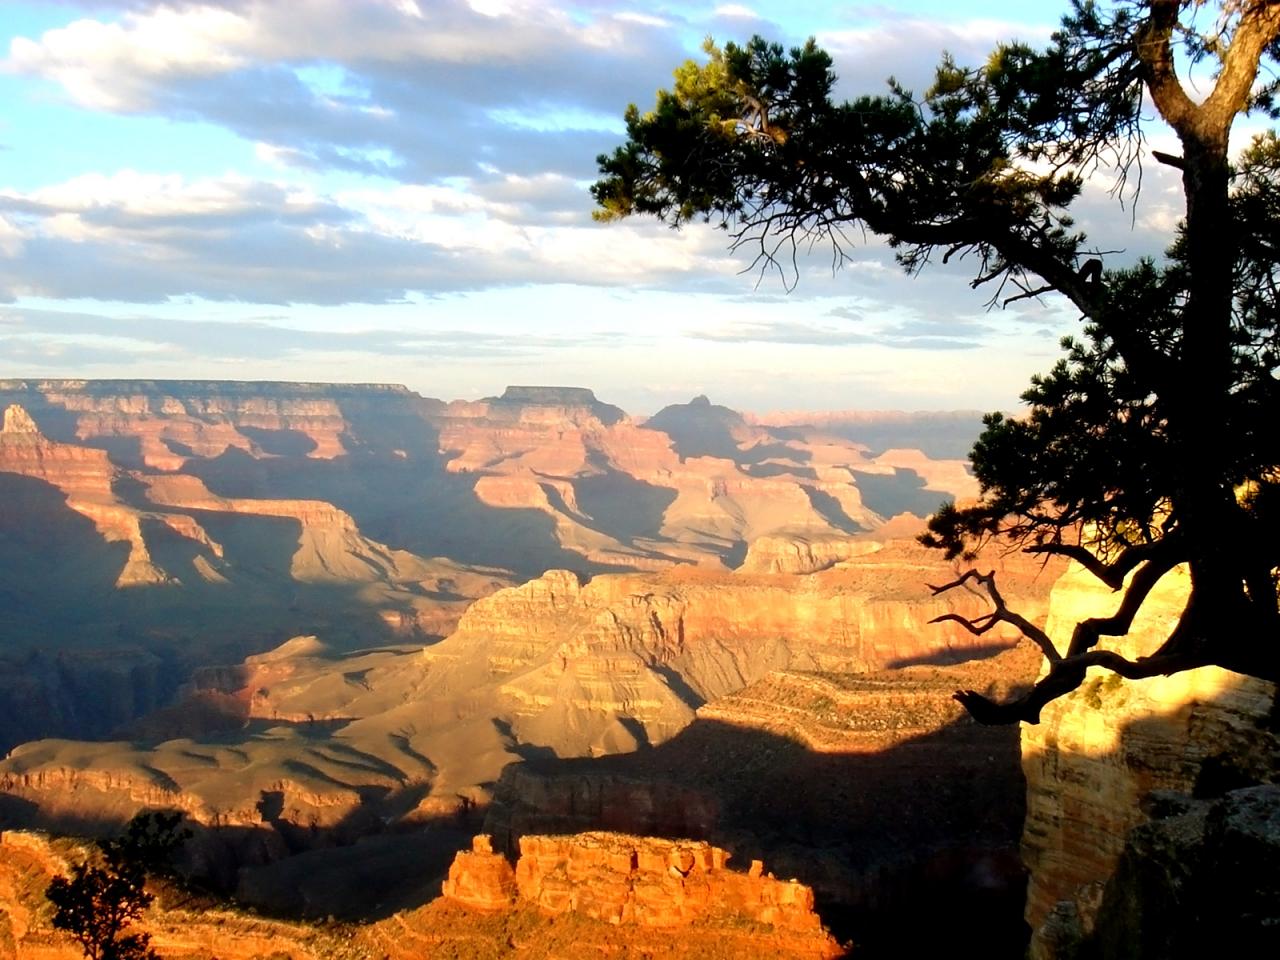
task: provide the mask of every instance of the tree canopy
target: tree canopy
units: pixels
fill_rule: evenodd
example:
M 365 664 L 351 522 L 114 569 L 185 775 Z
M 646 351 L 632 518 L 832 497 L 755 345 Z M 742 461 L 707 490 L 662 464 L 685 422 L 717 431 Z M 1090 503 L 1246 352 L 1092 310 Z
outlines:
M 649 214 L 676 226 L 701 218 L 725 227 L 733 247 L 749 250 L 758 266 L 795 279 L 798 250 L 825 243 L 838 264 L 862 230 L 883 236 L 909 273 L 962 256 L 975 265 L 973 283 L 993 306 L 1033 297 L 1065 297 L 1081 315 L 1082 332 L 1063 341 L 1064 357 L 1025 392 L 1026 416 L 989 415 L 971 458 L 982 493 L 976 504 L 945 507 L 931 519 L 925 542 L 962 557 L 990 537 L 1006 537 L 1030 552 L 1066 555 L 1119 593 L 1115 614 L 1079 623 L 1065 652 L 1002 604 L 993 576 L 972 570 L 938 592 L 974 580 L 987 587 L 995 606 L 990 617 L 961 622 L 977 633 L 1004 619 L 1039 641 L 1052 667 L 1029 694 L 999 705 L 970 690 L 956 696 L 980 722 L 1037 721 L 1043 704 L 1079 686 L 1092 665 L 1135 679 L 1210 664 L 1280 680 L 1277 568 L 1280 564 L 1280 327 L 1277 323 L 1277 262 L 1280 257 L 1280 140 L 1269 129 L 1233 158 L 1229 134 L 1242 115 L 1277 120 L 1280 3 L 1275 0 L 1074 0 L 1047 48 L 1007 42 L 974 68 L 943 58 L 930 89 L 918 97 L 891 80 L 884 92 L 835 103 L 832 61 L 813 41 L 789 50 L 756 36 L 745 44 L 706 45 L 707 61 L 684 63 L 650 112 L 627 108 L 627 143 L 599 159 L 601 177 L 592 188 L 599 220 Z M 1163 259 L 1105 264 L 1069 214 L 1088 177 L 1112 175 L 1116 192 L 1134 195 L 1144 162 L 1171 165 L 1180 173 L 1186 211 Z M 1191 589 L 1179 622 L 1157 652 L 1132 661 L 1098 645 L 1102 637 L 1124 635 L 1158 579 L 1181 563 L 1189 567 Z M 1178 155 L 1150 150 L 1143 111 L 1151 108 L 1181 144 Z

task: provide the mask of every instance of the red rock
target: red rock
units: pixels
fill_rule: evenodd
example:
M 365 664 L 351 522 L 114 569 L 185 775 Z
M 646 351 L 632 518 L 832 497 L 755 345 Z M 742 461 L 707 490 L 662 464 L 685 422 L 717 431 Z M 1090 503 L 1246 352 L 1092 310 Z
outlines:
M 502 910 L 511 906 L 517 894 L 516 874 L 506 858 L 493 852 L 489 835 L 478 835 L 473 840 L 472 850 L 458 853 L 442 886 L 442 892 L 445 897 L 470 908 L 482 910 Z
M 516 898 L 548 914 L 574 913 L 615 924 L 634 924 L 657 927 L 680 927 L 695 923 L 749 921 L 820 939 L 825 937 L 810 888 L 794 881 L 779 881 L 755 868 L 746 874 L 727 869 L 730 853 L 704 842 L 594 832 L 567 836 L 526 836 L 519 839 L 520 857 L 513 872 L 506 859 L 492 852 L 489 836 L 476 837 L 471 851 L 458 853 L 443 889 L 446 898 L 477 909 L 494 910 L 512 906 Z

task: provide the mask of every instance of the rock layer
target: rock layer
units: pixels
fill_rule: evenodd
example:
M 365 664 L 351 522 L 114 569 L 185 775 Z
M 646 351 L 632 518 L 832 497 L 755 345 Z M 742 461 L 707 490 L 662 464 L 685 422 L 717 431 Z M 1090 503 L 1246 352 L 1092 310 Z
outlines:
M 1094 668 L 1083 686 L 1072 694 L 1049 704 L 1037 726 L 1023 726 L 1022 738 L 1023 765 L 1027 781 L 1027 816 L 1021 849 L 1031 873 L 1026 918 L 1036 932 L 1032 956 L 1050 957 L 1063 924 L 1091 932 L 1104 886 L 1114 872 L 1131 830 L 1149 821 L 1153 791 L 1205 794 L 1242 783 L 1271 781 L 1280 773 L 1280 742 L 1270 724 L 1275 685 L 1215 668 L 1204 668 L 1132 682 Z M 1178 567 L 1159 582 L 1126 637 L 1105 639 L 1108 646 L 1131 658 L 1151 653 L 1168 635 L 1182 609 L 1189 588 L 1186 571 Z M 1120 597 L 1075 566 L 1055 586 L 1051 599 L 1048 630 L 1062 648 L 1079 618 L 1110 614 Z
M 488 836 L 477 837 L 472 851 L 459 854 L 442 889 L 447 898 L 478 909 L 506 909 L 521 899 L 548 914 L 574 913 L 615 924 L 678 927 L 694 923 L 750 921 L 806 937 L 822 938 L 821 922 L 814 911 L 813 890 L 795 881 L 778 881 L 756 860 L 746 874 L 727 869 L 730 853 L 706 843 L 598 832 L 566 836 L 522 836 L 519 857 L 514 870 L 502 855 L 494 854 Z

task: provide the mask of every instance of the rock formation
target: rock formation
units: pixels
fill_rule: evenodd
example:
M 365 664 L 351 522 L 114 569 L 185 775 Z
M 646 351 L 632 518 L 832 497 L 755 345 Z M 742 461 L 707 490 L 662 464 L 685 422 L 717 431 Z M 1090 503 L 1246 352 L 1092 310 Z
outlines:
M 489 835 L 476 835 L 469 851 L 460 851 L 455 857 L 442 888 L 443 895 L 450 900 L 473 909 L 490 911 L 507 909 L 515 904 L 518 893 L 515 871 L 507 859 L 493 850 Z
M 0 427 L 0 433 L 9 434 L 37 434 L 39 431 L 37 426 L 28 413 L 19 404 L 12 404 L 4 409 L 3 423 Z
M 864 705 L 891 727 L 875 681 L 852 698 L 838 673 L 931 668 L 997 652 L 1012 636 L 976 637 L 930 620 L 943 612 L 978 613 L 976 597 L 931 598 L 922 584 L 951 576 L 939 557 L 903 541 L 914 520 L 890 520 L 878 505 L 964 495 L 973 482 L 962 469 L 889 443 L 880 451 L 826 429 L 765 427 L 702 400 L 643 424 L 578 388 L 515 387 L 488 401 L 443 403 L 391 386 L 121 381 L 1 381 L 0 468 L 0 602 L 12 615 L 0 624 L 0 748 L 26 738 L 0 765 L 0 818 L 66 827 L 120 821 L 151 803 L 184 810 L 201 831 L 195 850 L 217 882 L 263 904 L 329 910 L 322 882 L 379 852 L 401 868 L 408 837 L 450 837 L 482 818 L 495 783 L 546 786 L 544 813 L 613 809 L 639 825 L 682 834 L 731 829 L 743 843 L 752 817 L 777 817 L 732 788 L 725 804 L 711 775 L 678 785 L 620 771 L 567 790 L 545 766 L 628 752 L 639 764 L 702 730 L 743 724 L 741 777 L 762 774 L 773 757 L 799 777 L 808 765 L 843 764 L 875 739 L 867 724 L 847 722 Z M 1008 597 L 1034 616 L 1051 577 L 1011 563 L 1002 574 Z M 802 801 L 808 830 L 835 817 L 843 773 Z M 986 742 L 910 751 L 941 777 L 947 751 L 967 764 Z M 868 890 L 843 867 L 821 867 L 823 889 Z M 812 722 L 827 699 L 840 723 Z M 375 875 L 364 890 L 371 902 L 387 894 Z M 800 863 L 798 846 L 770 863 Z M 98 744 L 63 738 L 116 736 Z
M 697 844 L 600 835 L 574 838 L 545 838 L 524 870 L 530 893 L 518 892 L 515 873 L 505 859 L 482 851 L 460 855 L 449 882 L 470 890 L 490 887 L 501 873 L 496 890 L 506 905 L 488 916 L 455 906 L 449 897 L 364 925 L 313 924 L 266 919 L 163 883 L 155 889 L 158 898 L 139 923 L 161 956 L 176 958 L 220 957 L 232 960 L 287 956 L 299 960 L 420 960 L 425 957 L 446 956 L 466 960 L 497 956 L 544 957 L 584 951 L 618 955 L 642 955 L 659 960 L 728 960 L 732 957 L 833 958 L 841 953 L 807 906 L 812 896 L 803 885 L 724 870 L 725 853 Z M 0 957 L 16 960 L 79 960 L 84 952 L 69 934 L 53 928 L 44 893 L 53 876 L 63 875 L 89 852 L 82 844 L 29 832 L 0 832 Z M 590 913 L 610 914 L 610 893 L 619 893 L 631 921 L 621 927 L 618 916 L 596 920 Z M 613 870 L 618 855 L 627 855 L 627 868 L 620 875 Z M 628 867 L 634 854 L 638 868 Z
M 837 411 L 777 411 L 744 414 L 747 423 L 769 429 L 803 429 L 816 430 L 864 444 L 873 452 L 899 447 L 917 449 L 936 459 L 966 460 L 973 443 L 981 431 L 983 411 L 941 411 L 917 412 L 857 410 Z
M 820 539 L 797 536 L 765 536 L 752 541 L 739 571 L 746 573 L 808 574 L 828 569 L 843 561 L 878 550 L 882 545 L 873 539 L 831 538 Z
M 973 725 L 950 696 L 957 686 L 978 688 L 1000 697 L 1026 687 L 1039 669 L 1039 652 L 1028 643 L 995 656 L 952 665 L 920 665 L 862 674 L 817 674 L 783 670 L 700 708 L 692 725 L 655 749 L 599 758 L 557 761 L 538 757 L 504 770 L 484 825 L 499 847 L 514 852 L 522 835 L 600 830 L 699 838 L 733 851 L 741 860 L 764 859 L 780 874 L 814 887 L 823 917 L 868 950 L 922 956 L 953 941 L 981 940 L 996 955 L 1021 951 L 1025 879 L 1017 854 L 1025 790 L 1019 766 L 1017 730 Z M 914 924 L 922 902 L 930 903 L 931 925 Z
M 932 598 L 923 583 L 950 575 L 937 557 L 913 545 L 897 542 L 818 574 L 799 576 L 727 574 L 681 566 L 659 574 L 603 574 L 584 584 L 569 571 L 556 571 L 472 603 L 449 638 L 429 647 L 347 653 L 322 638 L 294 639 L 268 655 L 253 655 L 238 667 L 200 673 L 190 689 L 186 716 L 207 716 L 218 740 L 199 746 L 200 732 L 169 711 L 130 729 L 157 739 L 195 733 L 197 743 L 179 739 L 150 744 L 74 744 L 55 740 L 25 744 L 0 763 L 0 790 L 37 805 L 48 823 L 73 819 L 75 803 L 158 802 L 161 795 L 202 823 L 258 824 L 261 793 L 281 796 L 280 821 L 327 827 L 353 815 L 373 789 L 398 797 L 413 789 L 456 808 L 459 795 L 473 797 L 513 759 L 537 755 L 592 756 L 629 751 L 662 743 L 686 728 L 702 704 L 735 693 L 778 669 L 864 672 L 915 661 L 953 662 L 1013 639 L 1002 635 L 974 637 L 952 624 L 930 625 L 929 620 L 954 608 L 974 616 L 980 601 L 972 595 Z M 1048 586 L 1032 570 L 1006 564 L 1006 594 L 1034 614 Z M 360 758 L 361 778 L 353 782 L 345 757 Z M 226 742 L 225 733 L 240 727 L 239 742 Z
M 10 381 L 0 381 L 0 403 L 19 403 L 55 442 L 84 449 L 123 491 L 141 480 L 158 496 L 166 474 L 196 475 L 225 503 L 326 501 L 349 517 L 365 538 L 423 557 L 445 557 L 461 564 L 512 567 L 528 577 L 558 565 L 588 573 L 611 569 L 657 569 L 679 561 L 737 565 L 747 544 L 763 535 L 829 538 L 874 529 L 888 517 L 861 495 L 858 476 L 873 478 L 877 492 L 905 484 L 906 491 L 924 490 L 929 505 L 970 492 L 972 481 L 957 462 L 939 463 L 911 451 L 881 463 L 854 441 L 793 428 L 777 433 L 747 425 L 740 415 L 705 402 L 674 415 L 671 408 L 642 426 L 582 388 L 516 387 L 483 402 L 442 404 L 396 386 L 125 381 Z M 684 419 L 716 421 L 693 430 L 712 431 L 717 439 L 689 447 Z M 197 572 L 156 567 L 160 576 L 183 580 L 219 566 L 205 556 Z M 139 558 L 136 577 L 148 574 Z
M 766 873 L 758 860 L 747 873 L 728 869 L 729 852 L 703 842 L 674 840 L 609 833 L 588 833 L 568 836 L 524 836 L 519 841 L 520 854 L 514 870 L 503 856 L 494 853 L 488 836 L 477 836 L 472 851 L 459 853 L 442 888 L 446 897 L 465 906 L 489 910 L 510 908 L 519 899 L 550 915 L 571 912 L 615 924 L 678 927 L 694 923 L 748 921 L 807 937 L 822 937 L 821 923 L 813 907 L 813 890 L 793 880 L 781 881 Z
M 1048 705 L 1039 725 L 1023 727 L 1022 749 L 1027 785 L 1027 816 L 1021 849 L 1031 873 L 1026 916 L 1033 929 L 1032 956 L 1059 957 L 1064 928 L 1077 938 L 1092 933 L 1103 896 L 1129 839 L 1142 846 L 1135 829 L 1147 823 L 1169 792 L 1212 797 L 1231 787 L 1280 779 L 1280 741 L 1271 725 L 1275 686 L 1217 668 L 1203 668 L 1164 677 L 1129 682 L 1098 668 L 1077 691 Z M 1129 658 L 1154 651 L 1176 621 L 1188 592 L 1187 573 L 1179 567 L 1161 579 L 1127 636 L 1103 641 Z M 1048 630 L 1061 644 L 1081 617 L 1110 614 L 1119 597 L 1074 566 L 1059 582 L 1052 594 Z M 1153 839 L 1178 825 L 1171 822 L 1142 835 Z

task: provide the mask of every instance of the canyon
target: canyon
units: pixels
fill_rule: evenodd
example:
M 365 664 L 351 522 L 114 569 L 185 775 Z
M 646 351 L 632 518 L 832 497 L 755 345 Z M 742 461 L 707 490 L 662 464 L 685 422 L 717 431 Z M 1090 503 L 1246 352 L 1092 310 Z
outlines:
M 0 539 L 5 624 L 0 809 L 5 825 L 100 834 L 144 808 L 180 809 L 196 832 L 183 869 L 262 908 L 313 917 L 408 910 L 490 818 L 511 852 L 550 809 L 512 798 L 515 785 L 616 756 L 664 758 L 739 708 L 747 738 L 790 743 L 806 723 L 784 733 L 762 727 L 731 700 L 745 689 L 767 699 L 830 677 L 989 657 L 1016 639 L 928 623 L 944 612 L 978 613 L 980 598 L 933 599 L 923 584 L 950 576 L 951 568 L 911 542 L 925 512 L 976 489 L 963 465 L 891 443 L 877 451 L 835 432 L 791 422 L 777 428 L 699 397 L 641 421 L 577 388 L 512 387 L 487 401 L 442 403 L 392 386 L 178 382 L 3 381 L 0 480 L 7 487 Z M 739 847 L 751 839 L 739 816 L 713 796 L 714 782 L 682 797 L 689 840 L 736 832 Z M 1017 597 L 1042 612 L 1052 575 L 998 558 Z M 627 779 L 662 820 L 663 777 L 601 768 L 584 775 L 605 785 Z M 811 834 L 834 816 L 831 804 L 806 814 Z M 359 875 L 359 889 L 339 896 L 343 880 Z M 861 709 L 831 688 L 847 715 Z M 913 421 L 892 415 L 890 432 Z
M 143 809 L 180 810 L 193 832 L 179 869 L 240 906 L 167 899 L 146 920 L 165 956 L 197 956 L 220 938 L 219 956 L 569 956 L 586 944 L 607 955 L 831 957 L 849 940 L 864 957 L 928 952 L 979 941 L 992 956 L 1061 957 L 1104 940 L 1123 956 L 1135 940 L 1131 889 L 1155 882 L 1141 864 L 1163 862 L 1229 890 L 1222 865 L 1202 851 L 1258 830 L 1279 759 L 1270 686 L 1214 670 L 1126 683 L 1100 672 L 1022 731 L 973 725 L 950 694 L 960 688 L 1008 697 L 1036 680 L 1041 654 L 1003 625 L 978 637 L 942 616 L 985 613 L 988 597 L 964 590 L 933 594 L 958 568 L 913 541 L 937 503 L 977 493 L 960 453 L 978 427 L 972 414 L 740 414 L 700 396 L 642 421 L 578 388 L 515 386 L 488 400 L 442 402 L 394 386 L 121 381 L 0 381 L 0 775 L 0 956 L 75 956 L 49 925 L 38 891 L 86 849 L 42 834 L 104 835 Z M 1008 604 L 1061 638 L 1080 617 L 1109 612 L 1116 599 L 1076 569 L 991 546 L 971 562 L 995 573 Z M 1177 570 L 1163 581 L 1119 652 L 1138 657 L 1167 632 L 1187 587 Z
M 182 683 L 201 667 L 236 663 L 298 636 L 317 635 L 339 649 L 434 641 L 451 633 L 473 600 L 558 568 L 580 573 L 657 571 L 682 563 L 732 570 L 761 536 L 819 545 L 882 527 L 895 496 L 864 503 L 857 476 L 900 477 L 858 443 L 799 427 L 767 428 L 705 401 L 672 407 L 658 416 L 683 442 L 576 388 L 516 388 L 485 401 L 444 403 L 396 386 L 178 381 L 72 381 L 0 380 L 0 580 L 0 748 L 47 735 L 100 737 L 173 699 Z M 916 471 L 901 475 L 900 491 L 931 504 L 974 491 L 959 460 L 937 467 L 942 486 Z

